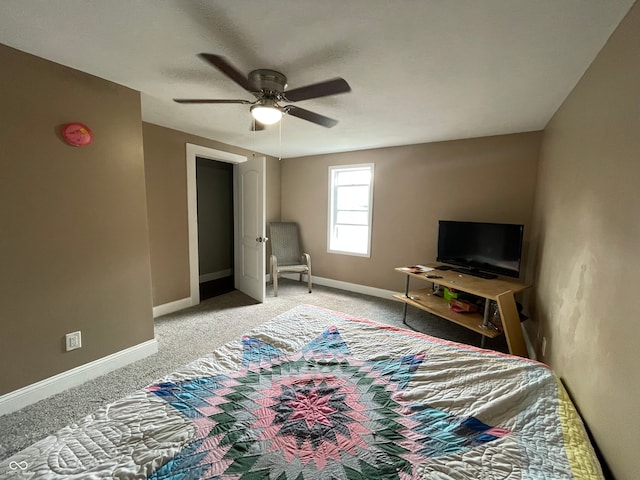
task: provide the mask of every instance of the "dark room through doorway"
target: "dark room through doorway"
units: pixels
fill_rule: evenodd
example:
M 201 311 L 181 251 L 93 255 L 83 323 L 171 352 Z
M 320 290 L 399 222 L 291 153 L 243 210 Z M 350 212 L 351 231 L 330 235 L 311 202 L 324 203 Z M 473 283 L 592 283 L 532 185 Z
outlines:
M 198 237 L 199 280 L 200 301 L 234 290 L 234 276 L 233 272 L 234 258 L 234 217 L 233 194 L 233 164 L 197 157 L 196 164 Z

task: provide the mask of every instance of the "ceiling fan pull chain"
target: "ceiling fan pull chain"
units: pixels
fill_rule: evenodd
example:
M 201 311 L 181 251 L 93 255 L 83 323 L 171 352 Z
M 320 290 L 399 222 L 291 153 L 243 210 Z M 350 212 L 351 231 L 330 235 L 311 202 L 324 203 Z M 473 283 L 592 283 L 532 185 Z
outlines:
M 255 159 L 256 153 L 255 141 L 256 127 L 256 122 L 255 118 L 252 117 L 252 155 Z
M 282 157 L 282 125 L 283 121 L 281 120 L 279 123 L 279 161 L 281 161 Z

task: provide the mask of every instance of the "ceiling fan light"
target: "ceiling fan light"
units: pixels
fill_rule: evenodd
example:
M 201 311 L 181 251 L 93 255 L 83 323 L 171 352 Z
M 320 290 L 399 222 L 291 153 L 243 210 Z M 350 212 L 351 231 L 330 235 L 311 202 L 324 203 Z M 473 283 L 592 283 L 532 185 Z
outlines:
M 281 120 L 282 116 L 282 111 L 276 108 L 267 106 L 259 105 L 255 105 L 251 107 L 251 113 L 256 120 L 262 124 L 267 125 L 275 124 Z

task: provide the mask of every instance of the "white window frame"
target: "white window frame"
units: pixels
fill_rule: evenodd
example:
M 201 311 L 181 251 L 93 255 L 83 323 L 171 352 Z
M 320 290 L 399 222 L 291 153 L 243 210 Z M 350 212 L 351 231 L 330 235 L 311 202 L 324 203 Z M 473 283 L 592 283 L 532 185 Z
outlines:
M 364 257 L 371 257 L 371 251 L 372 220 L 373 206 L 374 170 L 374 163 L 368 163 L 364 164 L 355 164 L 349 165 L 329 166 L 328 173 L 328 218 L 327 241 L 327 252 L 332 253 Z M 369 197 L 368 218 L 368 228 L 366 252 L 364 253 L 345 250 L 331 249 L 332 233 L 336 226 L 335 221 L 337 210 L 335 203 L 336 199 L 336 186 L 334 180 L 337 172 L 353 170 L 362 170 L 365 169 L 370 169 Z

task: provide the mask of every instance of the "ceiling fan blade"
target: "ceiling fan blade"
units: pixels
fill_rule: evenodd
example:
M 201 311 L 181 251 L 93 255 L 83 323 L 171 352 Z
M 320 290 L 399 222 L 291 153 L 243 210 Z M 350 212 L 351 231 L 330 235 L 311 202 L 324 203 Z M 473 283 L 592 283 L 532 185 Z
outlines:
M 321 97 L 350 92 L 351 88 L 347 82 L 341 78 L 336 78 L 334 79 L 309 85 L 284 92 L 283 97 L 288 101 L 296 102 L 298 101 Z
M 247 76 L 242 73 L 232 65 L 223 57 L 218 55 L 205 53 L 200 53 L 198 56 L 216 68 L 244 89 L 250 92 L 254 93 L 256 90 L 255 86 L 248 80 Z
M 284 111 L 288 114 L 313 123 L 329 128 L 335 126 L 338 122 L 337 120 L 324 116 L 296 106 L 290 105 L 284 106 Z
M 252 104 L 253 102 L 247 100 L 235 99 L 228 100 L 222 99 L 173 99 L 175 102 L 183 104 Z

